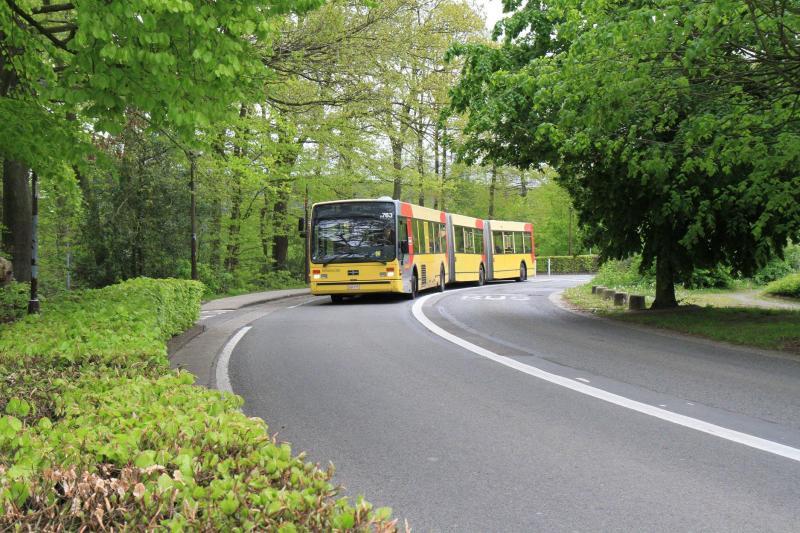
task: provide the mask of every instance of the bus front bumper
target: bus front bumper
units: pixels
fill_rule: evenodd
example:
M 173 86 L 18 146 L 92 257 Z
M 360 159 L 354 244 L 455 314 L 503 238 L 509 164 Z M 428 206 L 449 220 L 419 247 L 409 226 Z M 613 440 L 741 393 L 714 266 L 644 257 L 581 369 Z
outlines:
M 311 280 L 310 289 L 312 294 L 317 295 L 351 295 L 373 293 L 380 293 L 403 292 L 402 279 L 395 279 L 393 280 L 333 281 L 319 282 Z

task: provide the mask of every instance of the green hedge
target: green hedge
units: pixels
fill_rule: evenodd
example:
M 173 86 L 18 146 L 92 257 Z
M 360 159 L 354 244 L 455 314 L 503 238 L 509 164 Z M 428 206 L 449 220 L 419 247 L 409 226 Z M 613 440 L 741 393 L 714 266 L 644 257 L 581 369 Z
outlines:
M 0 411 L 6 414 L 0 417 L 0 529 L 144 529 L 157 525 L 166 529 L 229 530 L 237 528 L 267 530 L 393 529 L 388 508 L 374 510 L 363 500 L 351 505 L 331 483 L 332 470 L 322 470 L 270 439 L 264 422 L 241 414 L 239 397 L 194 386 L 191 374 L 169 371 L 164 341 L 196 322 L 203 285 L 190 281 L 137 279 L 107 288 L 52 300 L 38 317 L 29 317 L 0 331 Z
M 800 298 L 800 273 L 794 273 L 772 282 L 768 284 L 764 291 L 768 294 Z
M 599 255 L 580 255 L 578 256 L 550 256 L 551 274 L 583 273 L 596 272 L 599 267 Z M 537 257 L 537 273 L 547 273 L 548 257 L 542 256 Z

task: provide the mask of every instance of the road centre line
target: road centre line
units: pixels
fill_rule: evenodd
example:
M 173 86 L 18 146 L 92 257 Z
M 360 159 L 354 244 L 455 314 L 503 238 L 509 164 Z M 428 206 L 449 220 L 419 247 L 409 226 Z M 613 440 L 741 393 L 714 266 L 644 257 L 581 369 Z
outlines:
M 228 341 L 225 345 L 217 360 L 215 376 L 216 388 L 219 390 L 233 393 L 228 370 L 230 357 L 237 344 L 253 326 L 244 326 L 235 333 Z
M 467 289 L 460 289 L 442 294 L 426 295 L 416 300 L 412 307 L 412 314 L 424 327 L 436 335 L 471 352 L 505 366 L 543 380 L 600 400 L 669 422 L 715 436 L 769 453 L 800 462 L 800 450 L 789 446 L 676 413 L 597 388 L 538 368 L 498 354 L 463 339 L 443 329 L 428 318 L 422 310 L 424 304 L 430 299 Z

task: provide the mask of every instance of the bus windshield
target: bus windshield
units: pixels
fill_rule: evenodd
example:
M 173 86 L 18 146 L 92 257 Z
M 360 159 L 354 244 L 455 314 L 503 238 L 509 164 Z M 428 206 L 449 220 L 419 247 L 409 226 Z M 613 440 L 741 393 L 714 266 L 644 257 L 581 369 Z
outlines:
M 322 205 L 315 209 L 312 224 L 312 261 L 316 263 L 355 262 L 389 262 L 396 258 L 396 239 L 394 209 L 394 203 L 350 203 Z

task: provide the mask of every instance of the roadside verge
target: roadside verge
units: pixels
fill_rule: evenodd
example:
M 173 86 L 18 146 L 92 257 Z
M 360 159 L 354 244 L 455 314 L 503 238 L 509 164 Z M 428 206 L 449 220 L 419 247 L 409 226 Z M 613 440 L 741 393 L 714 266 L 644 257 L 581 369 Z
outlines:
M 683 305 L 675 309 L 659 310 L 629 311 L 623 307 L 616 307 L 609 301 L 591 293 L 590 285 L 583 285 L 565 291 L 550 300 L 561 308 L 588 316 L 612 320 L 630 327 L 644 328 L 656 333 L 668 335 L 681 335 L 697 339 L 704 339 L 710 342 L 720 342 L 736 347 L 762 351 L 767 355 L 797 359 L 800 355 L 800 311 L 788 309 L 773 309 L 749 307 L 722 307 Z

